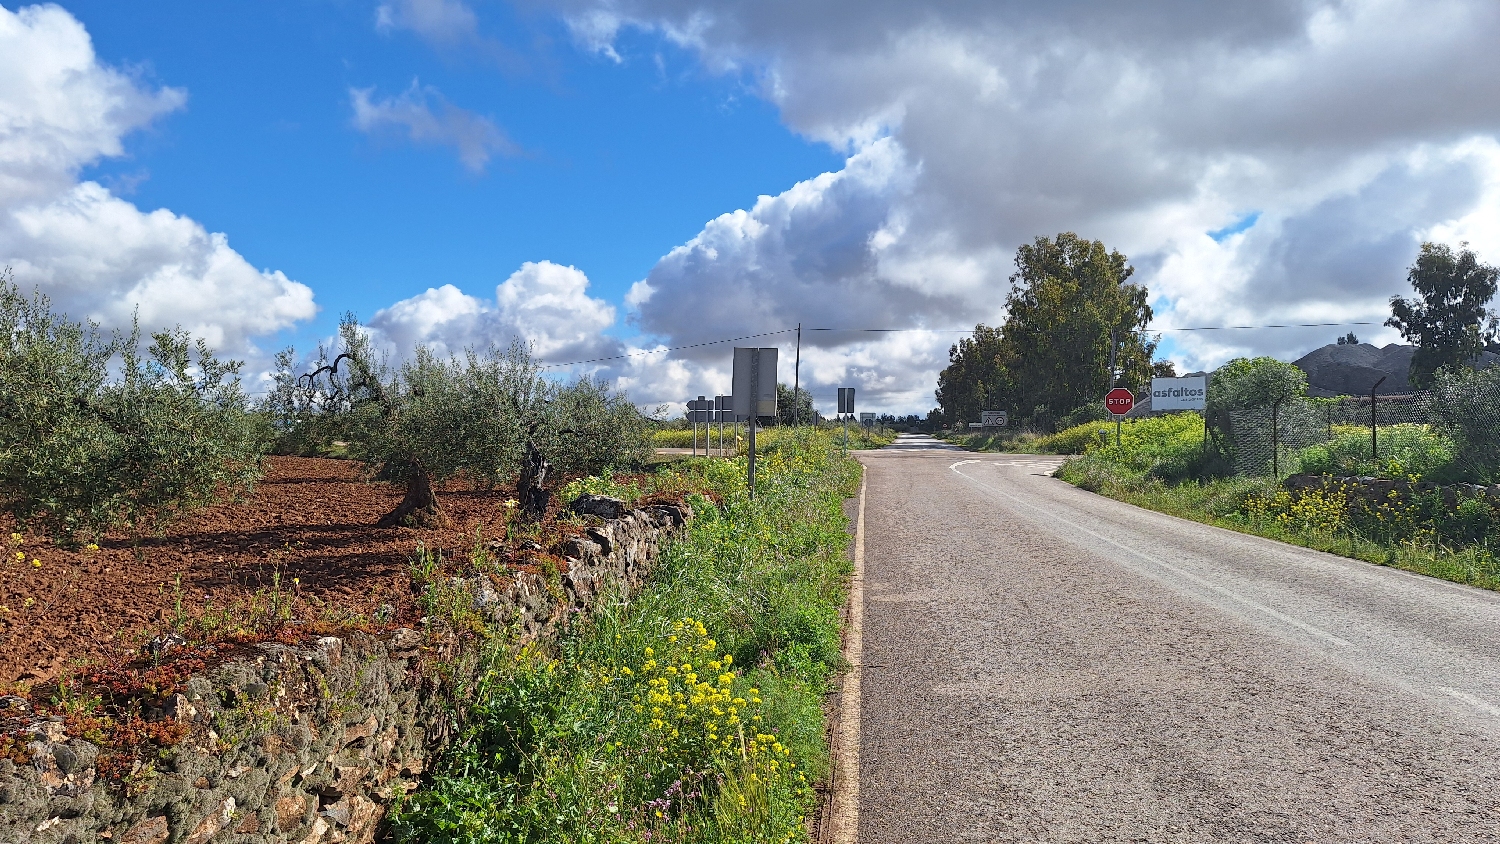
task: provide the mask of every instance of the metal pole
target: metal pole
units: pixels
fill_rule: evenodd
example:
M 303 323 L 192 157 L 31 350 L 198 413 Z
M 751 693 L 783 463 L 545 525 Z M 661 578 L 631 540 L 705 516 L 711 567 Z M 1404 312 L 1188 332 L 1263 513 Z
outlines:
M 753 503 L 755 491 L 756 445 L 755 431 L 759 406 L 759 377 L 760 351 L 758 347 L 751 352 L 749 388 L 748 439 L 749 450 L 747 467 L 749 494 L 749 498 Z
M 1279 414 L 1279 406 L 1282 399 L 1278 399 L 1272 406 L 1272 437 L 1273 459 L 1273 478 L 1279 481 L 1279 434 L 1278 430 Z
M 799 382 L 800 370 L 800 346 L 801 324 L 799 321 L 797 328 L 796 343 L 796 354 L 794 366 L 794 389 L 792 397 L 793 405 L 793 423 L 795 427 L 800 424 Z
M 1370 419 L 1372 456 L 1372 461 L 1378 460 L 1377 420 L 1376 409 L 1376 389 L 1386 380 L 1386 376 L 1383 376 L 1372 386 L 1370 395 L 1371 401 L 1371 415 Z
M 1113 389 L 1116 385 L 1116 379 L 1115 374 L 1117 350 L 1118 344 L 1116 331 L 1112 330 L 1110 336 L 1110 346 L 1108 362 L 1109 370 L 1108 376 L 1109 382 L 1107 389 Z

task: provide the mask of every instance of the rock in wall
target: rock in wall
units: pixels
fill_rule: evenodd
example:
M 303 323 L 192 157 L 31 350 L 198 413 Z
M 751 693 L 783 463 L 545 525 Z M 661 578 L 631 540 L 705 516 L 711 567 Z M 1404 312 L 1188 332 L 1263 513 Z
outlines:
M 361 844 L 373 841 L 390 800 L 416 787 L 420 776 L 456 733 L 455 704 L 476 678 L 480 658 L 478 639 L 463 636 L 443 619 L 432 618 L 420 628 L 322 637 L 303 645 L 260 644 L 250 656 L 235 658 L 193 677 L 153 715 L 189 727 L 186 739 L 120 776 L 101 776 L 99 747 L 68 732 L 61 719 L 26 718 L 28 704 L 19 698 L 0 698 L 12 721 L 21 718 L 28 762 L 0 759 L 0 844 L 79 844 L 100 841 L 112 844 Z M 564 565 L 555 578 L 522 572 L 498 585 L 486 575 L 445 585 L 492 629 L 508 631 L 517 644 L 550 635 L 575 615 L 588 613 L 602 594 L 635 591 L 644 582 L 665 541 L 682 532 L 693 514 L 685 503 L 643 507 L 597 525 L 562 547 Z

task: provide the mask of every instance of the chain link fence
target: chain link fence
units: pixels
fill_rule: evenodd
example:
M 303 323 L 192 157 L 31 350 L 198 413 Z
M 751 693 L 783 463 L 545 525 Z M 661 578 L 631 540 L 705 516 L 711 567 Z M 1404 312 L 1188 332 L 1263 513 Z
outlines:
M 1301 470 L 1299 455 L 1306 448 L 1339 439 L 1347 449 L 1357 427 L 1369 433 L 1361 449 L 1368 448 L 1369 463 L 1377 465 L 1389 456 L 1381 453 L 1381 442 L 1388 438 L 1390 425 L 1420 425 L 1446 436 L 1451 443 L 1455 475 L 1476 481 L 1492 481 L 1500 467 L 1500 379 L 1473 379 L 1439 385 L 1435 390 L 1392 395 L 1346 397 L 1327 399 L 1293 398 L 1269 407 L 1230 411 L 1225 415 L 1227 442 L 1220 442 L 1237 475 L 1282 477 Z
M 1233 465 L 1236 473 L 1251 476 L 1281 476 L 1296 470 L 1295 457 L 1301 449 L 1333 440 L 1337 429 L 1358 425 L 1374 431 L 1381 426 L 1400 424 L 1431 424 L 1432 393 L 1422 392 L 1405 395 L 1377 396 L 1372 404 L 1370 396 L 1329 399 L 1293 398 L 1269 407 L 1229 411 L 1227 415 Z

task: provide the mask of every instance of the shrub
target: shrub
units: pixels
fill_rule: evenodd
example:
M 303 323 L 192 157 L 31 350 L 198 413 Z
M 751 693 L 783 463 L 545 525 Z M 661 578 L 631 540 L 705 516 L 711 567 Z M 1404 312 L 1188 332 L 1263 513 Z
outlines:
M 1109 428 L 1111 438 L 1113 434 L 1113 423 L 1105 423 L 1098 420 L 1073 426 L 1057 433 L 1044 437 L 1037 442 L 1037 448 L 1040 452 L 1069 455 L 1085 454 L 1090 449 L 1099 447 L 1104 443 L 1098 432 Z
M 1109 443 L 1089 449 L 1089 458 L 1113 463 L 1125 472 L 1171 481 L 1182 480 L 1197 475 L 1206 461 L 1203 438 L 1203 423 L 1201 417 L 1190 413 L 1179 413 L 1124 422 L 1121 427 L 1119 445 L 1111 438 Z M 1094 426 L 1096 442 L 1098 426 Z
M 1445 478 L 1450 474 L 1455 452 L 1453 440 L 1426 425 L 1414 424 L 1399 424 L 1377 428 L 1378 460 L 1372 457 L 1368 428 L 1356 426 L 1335 426 L 1333 438 L 1327 442 L 1302 449 L 1294 456 L 1294 463 L 1302 472 L 1340 476 L 1378 476 L 1404 480 L 1412 476 L 1423 478 Z
M 1435 422 L 1454 442 L 1457 467 L 1467 479 L 1482 482 L 1500 481 L 1500 412 L 1496 412 L 1495 405 L 1500 399 L 1500 365 L 1483 370 L 1446 370 L 1439 372 L 1434 385 L 1431 409 Z
M 248 406 L 237 376 L 239 362 L 218 360 L 206 344 L 179 330 L 155 333 L 145 356 L 141 356 L 139 330 L 105 340 L 95 324 L 75 322 L 53 312 L 45 296 L 23 297 L 8 277 L 0 277 L 0 492 L 6 509 L 22 522 L 34 521 L 63 541 L 79 542 L 119 526 L 137 531 L 161 526 L 179 513 L 210 502 L 226 491 L 249 488 L 259 476 L 259 462 L 269 435 Z M 117 373 L 110 377 L 111 360 L 117 361 Z

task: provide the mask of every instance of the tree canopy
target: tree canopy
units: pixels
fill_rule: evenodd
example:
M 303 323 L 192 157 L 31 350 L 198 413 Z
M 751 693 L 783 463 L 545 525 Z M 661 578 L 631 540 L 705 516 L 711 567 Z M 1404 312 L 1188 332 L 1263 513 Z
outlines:
M 239 362 L 219 360 L 207 345 L 179 330 L 154 333 L 144 354 L 139 330 L 104 338 L 96 325 L 74 321 L 54 312 L 44 295 L 23 296 L 7 275 L 0 275 L 0 501 L 20 521 L 37 523 L 64 541 L 79 542 L 118 527 L 136 530 L 159 527 L 181 512 L 210 502 L 226 490 L 247 489 L 257 478 L 268 433 L 249 408 L 238 378 Z
M 1399 330 L 1404 338 L 1417 346 L 1408 376 L 1412 385 L 1424 387 L 1432 385 L 1437 372 L 1444 368 L 1458 368 L 1469 365 L 1497 335 L 1497 317 L 1486 307 L 1496 293 L 1500 269 L 1479 262 L 1477 256 L 1462 242 L 1457 254 L 1448 245 L 1422 243 L 1415 265 L 1409 268 L 1408 279 L 1417 296 L 1411 299 L 1395 296 L 1390 300 L 1393 315 L 1384 323 Z
M 1156 371 L 1169 371 L 1166 363 L 1152 364 L 1157 341 L 1145 332 L 1152 317 L 1146 287 L 1128 282 L 1134 270 L 1121 253 L 1067 231 L 1053 238 L 1039 237 L 1018 249 L 1007 301 L 1007 319 L 999 329 L 978 325 L 972 337 L 960 341 L 950 351 L 950 365 L 940 374 L 937 397 L 946 422 L 976 421 L 980 410 L 1009 409 L 1015 418 L 1059 417 L 1098 401 L 1114 385 L 1140 390 Z
M 637 409 L 605 383 L 584 378 L 565 386 L 545 379 L 525 346 L 515 342 L 507 349 L 466 350 L 464 354 L 444 357 L 420 346 L 399 367 L 390 367 L 377 353 L 362 326 L 349 314 L 340 325 L 339 345 L 333 350 L 321 349 L 310 373 L 299 375 L 290 367 L 279 372 L 272 402 L 287 438 L 297 447 L 312 438 L 334 434 L 347 438 L 348 453 L 365 461 L 376 478 L 405 486 L 405 499 L 380 523 L 421 525 L 444 520 L 433 486 L 455 477 L 481 488 L 509 482 L 517 474 L 531 447 L 564 474 L 587 474 L 611 465 L 644 459 L 648 443 L 645 419 Z M 288 365 L 294 358 L 288 353 L 279 360 Z

